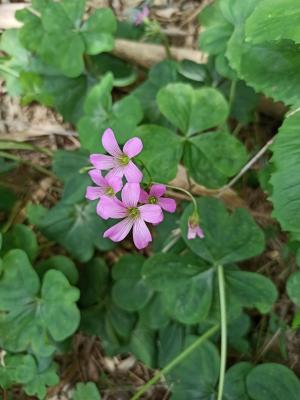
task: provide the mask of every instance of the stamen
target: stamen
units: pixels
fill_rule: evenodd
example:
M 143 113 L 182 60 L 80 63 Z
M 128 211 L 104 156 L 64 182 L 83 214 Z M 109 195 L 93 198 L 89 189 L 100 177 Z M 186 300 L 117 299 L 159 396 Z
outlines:
M 150 196 L 148 199 L 148 203 L 153 204 L 157 204 L 157 202 L 158 202 L 156 197 L 154 196 Z
M 136 207 L 130 207 L 132 208 L 128 208 L 128 216 L 135 219 L 139 217 L 140 216 L 140 212 L 138 208 Z
M 111 197 L 115 195 L 115 193 L 113 189 L 111 188 L 113 187 L 108 187 L 105 189 L 105 193 L 106 195 Z
M 130 159 L 126 154 L 122 154 L 122 155 L 118 157 L 118 159 L 121 165 L 124 166 L 128 165 L 128 164 L 130 160 Z

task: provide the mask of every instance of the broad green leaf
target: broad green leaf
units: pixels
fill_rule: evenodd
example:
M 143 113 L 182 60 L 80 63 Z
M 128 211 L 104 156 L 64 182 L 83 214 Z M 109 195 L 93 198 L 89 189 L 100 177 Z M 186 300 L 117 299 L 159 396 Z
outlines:
M 225 131 L 216 131 L 202 134 L 191 138 L 186 141 L 184 145 L 184 151 L 183 155 L 184 163 L 192 177 L 195 181 L 207 187 L 216 188 L 223 186 L 227 182 L 228 178 L 236 174 L 247 161 L 247 155 L 245 147 L 239 140 L 229 133 Z
M 249 332 L 251 327 L 251 320 L 248 314 L 242 312 L 238 317 L 230 322 L 228 326 L 228 342 L 230 347 L 234 349 L 240 353 L 246 354 L 250 354 L 251 349 L 250 344 L 246 336 Z M 228 291 L 227 294 L 228 296 Z
M 184 60 L 179 63 L 178 68 L 178 73 L 184 77 L 192 81 L 204 83 L 204 82 L 208 81 L 208 75 L 209 73 L 208 68 L 206 64 L 200 64 L 190 60 Z
M 81 149 L 73 151 L 58 150 L 54 153 L 53 162 L 53 171 L 57 177 L 61 179 L 64 182 L 66 182 L 75 175 L 79 173 L 81 168 L 83 168 L 89 165 L 89 153 Z
M 1 346 L 11 351 L 17 352 L 31 349 L 32 353 L 45 357 L 51 355 L 55 349 L 55 344 L 53 340 L 62 341 L 72 334 L 76 330 L 79 323 L 80 315 L 75 303 L 79 297 L 79 290 L 71 286 L 66 278 L 61 272 L 53 270 L 46 272 L 41 286 L 37 274 L 31 265 L 26 254 L 21 250 L 12 250 L 3 258 L 2 271 L 0 282 L 0 308 L 2 312 L 0 320 Z
M 247 390 L 251 399 L 256 400 L 283 400 L 281 399 L 297 400 L 300 390 L 300 382 L 298 378 L 294 373 L 294 372 L 283 365 L 272 363 L 266 363 L 257 366 L 247 375 Z
M 300 306 L 300 271 L 298 271 L 294 273 L 288 278 L 287 285 L 287 291 L 288 295 L 293 302 L 297 305 Z
M 207 266 L 200 261 L 199 265 L 193 265 L 188 257 L 180 257 L 174 254 L 157 254 L 146 261 L 143 268 L 143 277 L 147 285 L 161 292 L 162 300 L 168 314 L 177 320 L 185 324 L 193 324 L 202 321 L 207 315 L 211 306 L 213 294 L 213 272 L 211 269 L 207 270 Z
M 198 208 L 200 215 L 200 223 L 205 235 L 204 239 L 197 238 L 192 240 L 187 240 L 188 220 L 193 211 L 193 206 L 189 205 L 185 210 L 181 220 L 181 229 L 183 238 L 192 251 L 213 264 L 228 264 L 250 258 L 260 254 L 263 250 L 265 245 L 264 234 L 247 211 L 243 209 L 238 209 L 230 215 L 221 201 L 213 198 L 202 198 L 198 200 Z
M 109 8 L 104 8 L 102 9 L 97 9 L 88 19 L 83 25 L 80 31 L 81 31 L 85 45 L 87 54 L 96 54 L 107 51 L 111 51 L 114 46 L 114 39 L 112 35 L 115 33 L 117 26 L 115 17 L 113 11 Z
M 58 256 L 53 256 L 49 258 L 38 263 L 37 268 L 36 266 L 36 270 L 41 280 L 45 274 L 49 270 L 57 270 L 63 273 L 70 283 L 72 285 L 76 285 L 78 278 L 78 271 L 73 261 L 69 258 L 65 256 L 57 255 Z
M 119 307 L 127 311 L 136 311 L 142 309 L 147 303 L 154 292 L 145 284 L 141 273 L 144 260 L 143 256 L 133 255 L 128 255 L 123 257 L 113 266 L 112 275 L 115 282 L 112 291 L 112 298 Z
M 86 383 L 78 383 L 73 394 L 73 400 L 101 400 L 101 397 L 97 388 L 96 384 L 93 382 L 88 382 Z
M 161 88 L 172 82 L 176 82 L 178 78 L 177 66 L 176 62 L 170 60 L 166 60 L 157 64 L 152 67 L 149 73 L 148 79 L 132 92 L 140 101 L 147 122 L 154 123 L 162 125 L 166 125 L 166 121 L 159 111 L 158 106 L 156 100 L 156 96 L 160 88 Z
M 300 3 L 296 0 L 262 0 L 257 6 L 254 11 L 248 19 L 246 25 L 246 32 L 247 38 L 250 42 L 257 43 L 274 40 L 285 39 L 290 39 L 298 43 L 300 42 L 300 30 L 299 26 L 300 10 Z
M 47 208 L 41 205 L 33 204 L 34 203 L 29 203 L 26 208 L 26 215 L 31 225 L 38 225 L 42 220 L 45 215 L 47 214 L 48 210 Z
M 159 351 L 158 360 L 158 366 L 161 368 L 165 367 L 168 363 L 172 361 L 182 350 L 184 345 L 185 333 L 184 328 L 182 325 L 175 322 L 171 322 L 165 327 L 159 331 L 158 347 Z
M 28 354 L 29 355 L 8 355 L 5 357 L 5 361 L 0 367 L 0 382 L 1 386 L 7 388 L 13 384 L 22 384 L 23 387 L 26 394 L 36 396 L 41 400 L 45 398 L 47 391 L 47 387 L 56 385 L 59 382 L 59 378 L 56 372 L 57 368 L 55 364 L 53 364 L 45 370 L 40 371 L 37 366 L 37 364 L 33 356 Z
M 31 72 L 21 72 L 19 80 L 21 87 L 23 96 L 22 97 L 22 105 L 27 105 L 34 101 L 37 101 L 42 104 L 49 107 L 54 105 L 54 101 L 52 96 L 48 93 L 43 90 L 43 80 L 38 74 Z
M 107 127 L 113 129 L 116 135 L 118 142 L 123 144 L 127 140 L 133 136 L 132 132 L 143 117 L 142 110 L 139 101 L 132 95 L 125 97 L 112 105 L 111 92 L 113 85 L 113 75 L 110 73 L 103 78 L 99 84 L 95 85 L 87 95 L 84 106 L 84 115 L 80 120 L 78 124 L 79 135 L 82 146 L 92 152 L 104 152 L 101 142 L 100 137 Z
M 131 334 L 130 342 L 128 346 L 128 350 L 134 354 L 136 358 L 140 360 L 148 366 L 154 367 L 156 363 L 156 349 L 155 332 L 142 324 L 143 323 L 138 323 L 136 327 L 133 330 Z
M 162 183 L 166 183 L 175 178 L 182 153 L 182 144 L 180 138 L 171 131 L 165 128 L 155 125 L 143 125 L 134 130 L 134 135 L 140 137 L 143 143 L 143 151 L 138 156 L 138 160 L 142 161 L 149 171 L 153 180 Z M 162 142 L 167 145 L 162 146 Z
M 152 234 L 153 237 L 152 248 L 155 253 L 163 251 L 164 248 L 169 248 L 168 252 L 180 253 L 185 247 L 185 244 L 178 234 L 181 212 L 180 211 L 173 213 L 165 213 L 164 220 L 160 224 L 156 226 Z
M 17 10 L 16 15 L 17 20 L 21 22 L 22 26 L 19 32 L 19 37 L 20 41 L 24 47 L 33 53 L 37 51 L 43 41 L 44 35 L 45 33 L 42 25 L 41 18 L 40 18 L 28 9 L 24 8 L 26 9 Z
M 193 134 L 219 125 L 225 122 L 229 111 L 227 102 L 221 93 L 217 90 L 213 88 L 203 88 L 195 90 L 190 85 L 179 83 L 175 83 L 168 85 L 160 90 L 157 95 L 157 100 L 159 108 L 163 115 L 177 128 L 185 135 L 189 136 Z
M 38 245 L 36 237 L 34 233 L 30 228 L 25 225 L 19 224 L 14 224 L 12 229 L 3 235 L 3 240 L 2 249 L 0 253 L 0 256 L 2 256 L 7 252 L 12 249 L 21 249 L 25 251 L 31 262 L 34 261 L 38 254 Z
M 170 315 L 167 310 L 162 294 L 163 293 L 155 293 L 154 295 L 146 305 L 140 312 L 140 318 L 144 325 L 154 330 L 163 328 L 168 324 L 170 319 Z
M 77 259 L 82 262 L 85 262 L 92 258 L 95 247 L 101 250 L 107 250 L 112 248 L 113 244 L 109 240 L 102 237 L 104 232 L 107 228 L 106 222 L 101 219 L 96 215 L 95 202 L 75 204 L 68 204 L 60 202 L 50 210 L 39 223 L 38 227 L 47 238 L 55 241 L 64 247 Z
M 275 168 L 270 181 L 273 187 L 271 198 L 274 207 L 273 216 L 280 222 L 282 229 L 291 232 L 295 239 L 300 239 L 300 182 L 299 169 L 300 157 L 300 137 L 299 132 L 300 116 L 300 112 L 297 112 L 285 119 L 276 137 L 275 142 L 272 148 L 273 154 L 272 161 Z
M 252 272 L 229 270 L 225 270 L 225 277 L 228 287 L 228 292 L 232 295 L 245 307 L 255 307 L 262 313 L 266 313 L 270 311 L 278 296 L 276 286 L 267 278 L 260 274 Z
M 246 379 L 249 372 L 253 369 L 253 365 L 248 362 L 240 362 L 230 367 L 226 372 L 225 378 L 224 393 L 224 400 L 251 400 L 247 392 L 246 383 Z
M 198 347 L 175 368 L 169 375 L 170 383 L 173 382 L 172 391 L 172 400 L 208 400 L 212 399 L 215 393 L 215 386 L 217 383 L 219 375 L 219 355 L 215 346 L 207 340 Z M 194 342 L 198 338 L 195 336 L 188 336 L 185 341 L 185 347 L 187 347 Z

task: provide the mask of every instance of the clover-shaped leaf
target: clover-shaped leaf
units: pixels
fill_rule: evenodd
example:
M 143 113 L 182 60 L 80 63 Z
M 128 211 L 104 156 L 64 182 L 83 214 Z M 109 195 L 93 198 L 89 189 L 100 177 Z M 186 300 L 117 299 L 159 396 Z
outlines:
M 210 128 L 216 127 L 225 122 L 229 112 L 229 108 L 227 102 L 221 93 L 217 89 L 209 88 L 193 89 L 189 84 L 175 83 L 162 88 L 157 95 L 157 100 L 159 108 L 163 115 L 177 128 L 185 135 L 189 136 L 195 133 L 203 131 Z
M 12 249 L 16 249 L 16 248 L 24 250 L 28 256 L 31 262 L 33 262 L 37 256 L 38 252 L 38 245 L 36 237 L 34 233 L 30 228 L 25 225 L 19 224 L 14 224 L 12 229 L 3 235 L 3 241 L 2 248 L 0 252 L 0 255 L 4 255 L 7 252 Z
M 205 235 L 204 239 L 197 238 L 192 240 L 187 240 L 188 220 L 193 211 L 192 205 L 188 206 L 185 210 L 181 220 L 181 229 L 183 238 L 192 251 L 204 259 L 215 265 L 220 264 L 228 264 L 250 258 L 260 254 L 263 250 L 265 245 L 264 234 L 247 211 L 243 209 L 238 209 L 231 214 L 226 209 L 223 203 L 219 200 L 212 198 L 202 198 L 198 200 L 198 207 L 200 214 L 200 223 Z
M 84 71 L 84 61 L 83 57 L 84 53 L 89 54 L 95 54 L 113 49 L 114 43 L 113 35 L 116 29 L 116 20 L 111 9 L 98 9 L 90 16 L 86 22 L 82 23 L 82 19 L 85 5 L 85 0 L 79 0 L 75 2 L 72 0 L 63 0 L 59 2 L 51 1 L 45 3 L 43 7 L 39 7 L 40 16 L 28 9 L 19 11 L 16 17 L 25 25 L 21 28 L 20 35 L 21 41 L 25 47 L 39 55 L 44 62 L 59 69 L 68 77 L 77 77 Z
M 113 278 L 115 281 L 112 292 L 113 299 L 119 307 L 127 311 L 135 311 L 144 307 L 151 297 L 153 293 L 152 289 L 147 286 L 142 278 L 142 266 L 145 260 L 142 256 L 134 255 L 129 255 L 121 258 L 113 268 L 112 273 Z
M 71 335 L 78 327 L 80 315 L 75 303 L 79 297 L 79 290 L 71 286 L 63 274 L 55 270 L 50 270 L 45 275 L 41 286 L 38 276 L 31 265 L 26 254 L 21 250 L 12 250 L 3 257 L 2 272 L 0 282 L 0 306 L 1 312 L 0 325 L 1 335 L 0 342 L 2 347 L 8 350 L 16 352 L 23 351 L 30 349 L 36 354 L 43 356 L 49 356 L 55 349 L 55 341 L 62 341 Z
M 132 132 L 143 117 L 142 109 L 137 98 L 131 95 L 125 97 L 112 105 L 111 91 L 113 86 L 113 75 L 110 72 L 103 77 L 100 83 L 94 86 L 88 94 L 85 100 L 84 107 L 84 114 L 78 124 L 80 140 L 83 147 L 93 152 L 99 152 L 104 151 L 100 139 L 99 133 L 104 131 L 108 126 L 113 129 L 119 142 L 123 143 L 127 140 L 132 137 Z

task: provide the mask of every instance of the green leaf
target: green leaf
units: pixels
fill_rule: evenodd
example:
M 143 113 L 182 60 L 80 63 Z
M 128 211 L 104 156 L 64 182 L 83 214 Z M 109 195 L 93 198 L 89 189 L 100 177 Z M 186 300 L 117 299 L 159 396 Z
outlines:
M 168 129 L 154 125 L 143 125 L 134 130 L 134 135 L 140 137 L 143 143 L 143 150 L 137 159 L 142 161 L 149 171 L 153 180 L 159 182 L 166 183 L 175 178 L 182 153 L 182 145 L 178 136 Z M 166 143 L 166 146 L 162 146 L 162 143 Z
M 165 367 L 168 363 L 172 361 L 182 350 L 184 346 L 185 332 L 184 328 L 182 325 L 175 322 L 170 322 L 168 325 L 159 331 L 159 345 L 158 366 L 161 368 Z
M 168 324 L 170 319 L 170 315 L 167 310 L 163 297 L 162 293 L 155 293 L 154 295 L 146 305 L 140 312 L 140 319 L 143 323 L 146 326 L 153 330 L 160 329 L 164 327 Z
M 46 214 L 47 214 L 48 210 L 47 208 L 41 205 L 40 205 L 29 203 L 26 208 L 26 214 L 30 224 L 37 225 L 38 225 Z
M 97 217 L 94 202 L 75 204 L 68 204 L 60 202 L 50 210 L 39 223 L 38 227 L 47 238 L 55 241 L 64 247 L 77 259 L 82 262 L 86 262 L 92 258 L 95 247 L 101 250 L 107 250 L 112 248 L 113 244 L 109 240 L 102 237 L 104 232 L 107 228 L 106 222 Z
M 155 366 L 156 355 L 155 336 L 155 331 L 151 330 L 139 322 L 134 329 L 131 334 L 130 342 L 128 348 L 128 350 L 134 354 L 136 358 L 140 360 L 148 366 L 153 367 Z
M 288 278 L 287 285 L 287 291 L 288 295 L 293 302 L 297 305 L 300 306 L 300 271 L 298 271 L 294 273 Z
M 157 104 L 156 100 L 156 96 L 160 88 L 161 88 L 172 82 L 176 82 L 178 77 L 177 67 L 177 63 L 170 60 L 166 60 L 159 63 L 152 67 L 149 73 L 148 78 L 145 82 L 138 86 L 138 88 L 133 91 L 133 94 L 139 99 L 144 112 L 145 117 L 147 122 L 159 124 L 166 125 L 166 120 L 162 117 Z
M 208 400 L 212 399 L 215 393 L 215 386 L 217 383 L 219 375 L 219 356 L 216 347 L 208 341 L 206 341 L 198 347 L 173 370 L 170 374 L 170 382 L 173 382 L 172 393 L 172 400 Z M 188 336 L 185 341 L 185 347 L 188 347 L 198 338 L 194 336 Z
M 228 178 L 236 174 L 247 161 L 247 155 L 245 147 L 239 140 L 229 133 L 225 131 L 207 132 L 191 138 L 185 142 L 183 158 L 184 158 L 184 163 L 192 177 L 195 181 L 207 187 L 216 188 L 223 186 L 227 182 Z
M 191 80 L 195 82 L 199 82 L 203 83 L 207 81 L 208 79 L 208 69 L 206 64 L 200 64 L 190 60 L 184 60 L 179 63 L 178 68 L 178 73 L 187 79 Z
M 86 383 L 78 383 L 73 394 L 73 400 L 101 400 L 101 397 L 97 388 L 96 384 L 93 382 L 88 382 Z
M 1 316 L 0 320 L 1 346 L 10 351 L 18 352 L 31 349 L 32 353 L 45 357 L 51 355 L 56 348 L 53 340 L 61 341 L 67 338 L 76 330 L 79 323 L 80 315 L 75 303 L 79 297 L 79 292 L 77 288 L 73 288 L 61 272 L 53 270 L 46 272 L 41 288 L 38 276 L 31 265 L 25 253 L 20 250 L 12 250 L 3 258 L 2 271 L 0 282 L 0 302 Z
M 108 127 L 114 130 L 119 143 L 123 143 L 133 136 L 132 132 L 143 117 L 142 110 L 138 100 L 132 95 L 125 97 L 112 105 L 111 92 L 113 85 L 113 75 L 110 73 L 103 78 L 99 84 L 95 85 L 87 95 L 84 106 L 84 115 L 80 120 L 78 124 L 79 135 L 82 146 L 92 152 L 104 151 L 101 143 L 100 136 L 104 130 Z
M 28 227 L 24 225 L 18 224 L 14 224 L 12 229 L 3 235 L 3 242 L 2 249 L 0 253 L 0 256 L 2 256 L 7 252 L 12 249 L 21 249 L 25 251 L 31 262 L 33 262 L 37 256 L 39 251 L 36 237 L 33 231 Z
M 193 260 L 185 257 L 181 258 L 174 254 L 157 254 L 146 261 L 143 268 L 143 277 L 147 285 L 156 290 L 161 291 L 162 301 L 168 313 L 175 319 L 185 324 L 193 324 L 202 321 L 207 316 L 211 306 L 213 294 L 213 272 L 211 269 L 207 270 L 207 266 L 200 261 L 197 266 L 192 264 Z M 185 295 L 189 292 L 189 296 Z
M 57 270 L 63 273 L 66 278 L 67 278 L 71 285 L 76 285 L 79 276 L 77 268 L 73 261 L 70 258 L 60 255 L 50 257 L 46 260 L 39 262 L 36 268 L 36 271 L 41 279 L 43 278 L 47 271 L 52 270 Z
M 22 90 L 23 95 L 22 100 L 22 105 L 27 105 L 34 101 L 37 101 L 44 105 L 49 107 L 54 105 L 54 101 L 52 95 L 44 91 L 43 84 L 43 80 L 40 76 L 35 73 L 31 72 L 21 72 L 19 80 Z
M 158 106 L 163 115 L 176 127 L 184 134 L 188 136 L 193 134 L 219 125 L 225 122 L 229 111 L 227 102 L 221 93 L 217 90 L 213 88 L 203 88 L 195 90 L 190 85 L 179 83 L 174 83 L 166 86 L 159 91 L 157 97 Z
M 247 375 L 247 390 L 251 399 L 256 400 L 283 400 L 281 399 L 297 400 L 300 389 L 300 383 L 293 371 L 282 365 L 273 363 L 266 363 L 257 366 Z
M 276 137 L 275 142 L 272 148 L 273 154 L 272 161 L 276 171 L 273 173 L 270 181 L 273 187 L 273 192 L 271 196 L 271 200 L 274 207 L 273 216 L 280 222 L 282 229 L 291 232 L 295 239 L 300 239 L 300 177 L 298 171 L 300 160 L 300 139 L 299 135 L 300 113 L 297 112 L 285 119 Z
M 286 39 L 290 39 L 298 43 L 300 42 L 300 29 L 298 23 L 300 16 L 300 6 L 298 2 L 294 0 L 262 0 L 257 6 L 254 11 L 248 19 L 246 25 L 246 34 L 248 40 L 254 43 L 260 43 L 266 41 L 277 40 L 285 38 Z
M 116 19 L 112 10 L 108 8 L 97 9 L 88 19 L 82 26 L 81 31 L 85 44 L 87 54 L 96 54 L 107 51 L 111 51 L 114 46 L 114 39 L 112 35 L 115 33 L 117 26 Z
M 142 266 L 145 260 L 142 256 L 134 255 L 126 255 L 128 256 L 123 256 L 113 268 L 112 275 L 115 282 L 112 291 L 112 298 L 119 307 L 127 311 L 136 311 L 142 309 L 147 303 L 151 297 L 153 292 L 145 283 L 141 274 Z
M 248 362 L 240 362 L 230 367 L 226 372 L 225 378 L 224 393 L 224 400 L 251 400 L 247 392 L 246 383 L 246 379 L 249 372 L 253 369 L 253 365 Z
M 24 389 L 26 393 L 30 396 L 35 395 L 41 400 L 42 400 L 46 397 L 48 387 L 54 386 L 59 383 L 59 377 L 57 373 L 57 367 L 54 363 L 47 369 L 42 371 L 35 375 L 33 379 L 25 384 L 24 385 Z
M 53 162 L 53 171 L 58 178 L 65 182 L 66 182 L 70 179 L 75 175 L 79 173 L 81 169 L 89 165 L 89 153 L 82 149 L 72 151 L 58 150 L 54 153 Z
M 197 238 L 192 240 L 187 240 L 188 220 L 193 211 L 193 206 L 189 205 L 185 210 L 181 219 L 181 229 L 183 238 L 192 251 L 213 264 L 229 264 L 233 262 L 241 261 L 255 256 L 259 254 L 263 251 L 265 245 L 264 234 L 254 221 L 250 214 L 245 209 L 238 209 L 230 215 L 221 201 L 213 198 L 202 198 L 197 201 L 200 214 L 200 223 L 205 235 L 204 239 Z
M 226 270 L 225 275 L 226 282 L 228 286 L 228 292 L 232 295 L 245 307 L 255 307 L 262 313 L 266 313 L 270 311 L 278 296 L 276 286 L 269 279 L 258 273 L 242 271 L 230 270 Z

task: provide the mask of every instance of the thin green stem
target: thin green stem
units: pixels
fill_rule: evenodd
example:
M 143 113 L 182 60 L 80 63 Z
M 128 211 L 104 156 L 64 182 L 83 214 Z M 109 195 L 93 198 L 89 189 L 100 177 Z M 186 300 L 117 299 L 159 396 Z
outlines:
M 224 269 L 222 265 L 217 265 L 218 277 L 218 281 L 219 293 L 220 303 L 221 325 L 221 350 L 220 371 L 219 376 L 218 395 L 217 400 L 222 400 L 223 396 L 224 385 L 225 379 L 226 364 L 227 352 L 227 329 L 226 306 L 225 284 L 224 273 Z
M 193 203 L 195 209 L 197 212 L 197 208 L 198 208 L 196 200 L 192 194 L 188 191 L 180 187 L 175 186 L 167 184 L 165 184 L 165 186 L 171 189 L 177 190 L 182 192 L 189 196 L 191 199 Z
M 3 64 L 0 64 L 0 71 L 1 71 L 15 77 L 15 78 L 19 78 L 19 74 L 15 71 L 12 69 L 8 67 Z
M 0 150 L 25 150 L 38 152 L 43 153 L 49 156 L 53 156 L 53 152 L 50 150 L 46 148 L 41 147 L 22 142 L 15 141 L 9 140 L 0 140 Z
M 45 168 L 35 164 L 27 160 L 24 160 L 18 156 L 2 151 L 0 151 L 0 157 L 1 157 L 15 161 L 29 166 L 41 173 L 43 173 L 43 174 L 56 179 L 56 175 L 54 174 L 50 171 Z
M 210 337 L 214 335 L 219 328 L 219 325 L 216 325 L 211 328 L 188 347 L 176 357 L 165 367 L 155 375 L 155 376 L 139 389 L 131 399 L 132 400 L 136 400 L 140 398 L 147 390 L 157 382 L 165 375 L 181 362 L 198 347 L 206 341 Z

